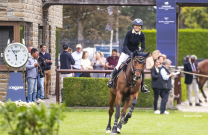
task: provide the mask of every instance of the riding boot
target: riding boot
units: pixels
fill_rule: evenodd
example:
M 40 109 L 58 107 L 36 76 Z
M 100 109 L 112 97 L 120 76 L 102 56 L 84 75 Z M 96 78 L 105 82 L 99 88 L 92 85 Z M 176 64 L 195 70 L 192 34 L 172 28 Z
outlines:
M 142 73 L 142 78 L 141 87 L 141 91 L 144 93 L 149 93 L 150 91 L 147 85 L 144 84 L 144 73 Z
M 113 85 L 113 80 L 117 73 L 117 69 L 115 67 L 110 76 L 110 79 L 108 83 L 107 84 L 107 85 L 110 89 Z

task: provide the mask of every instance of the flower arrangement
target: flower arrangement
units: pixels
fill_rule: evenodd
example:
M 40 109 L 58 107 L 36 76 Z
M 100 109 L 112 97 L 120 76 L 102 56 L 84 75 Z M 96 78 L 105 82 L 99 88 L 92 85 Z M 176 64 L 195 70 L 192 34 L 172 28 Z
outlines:
M 17 107 L 25 107 L 29 108 L 36 105 L 34 102 L 29 102 L 29 103 L 21 101 L 22 100 L 16 101 L 14 102 L 10 101 L 8 101 L 12 103 L 10 104 L 14 103 L 16 106 Z M 0 107 L 4 107 L 5 105 L 5 103 L 1 101 L 0 102 Z

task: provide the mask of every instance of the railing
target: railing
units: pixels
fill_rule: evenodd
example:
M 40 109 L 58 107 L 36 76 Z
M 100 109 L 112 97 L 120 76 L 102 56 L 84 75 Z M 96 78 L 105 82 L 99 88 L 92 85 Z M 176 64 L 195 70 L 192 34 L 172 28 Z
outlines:
M 60 77 L 60 73 L 110 73 L 113 71 L 111 70 L 78 70 L 62 69 L 56 69 L 56 102 L 60 103 L 60 90 L 59 85 L 60 87 L 60 81 L 59 83 L 60 79 L 59 79 Z M 174 96 L 175 94 L 174 99 L 175 100 L 177 100 L 177 104 L 180 104 L 181 102 L 181 72 L 176 79 L 175 77 L 175 85 Z M 150 74 L 150 71 L 144 70 L 144 74 Z M 107 85 L 106 86 L 107 88 Z

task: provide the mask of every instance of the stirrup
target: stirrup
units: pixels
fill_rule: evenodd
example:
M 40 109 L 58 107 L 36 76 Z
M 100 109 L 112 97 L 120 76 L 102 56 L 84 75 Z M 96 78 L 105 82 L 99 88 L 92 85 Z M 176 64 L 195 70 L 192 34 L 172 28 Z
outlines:
M 141 87 L 141 92 L 145 93 L 149 93 L 150 91 L 147 85 L 143 85 L 142 89 Z

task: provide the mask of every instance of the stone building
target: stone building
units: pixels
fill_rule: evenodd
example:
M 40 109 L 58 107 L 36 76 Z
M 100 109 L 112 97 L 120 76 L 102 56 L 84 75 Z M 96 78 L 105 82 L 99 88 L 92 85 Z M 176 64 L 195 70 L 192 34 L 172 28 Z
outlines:
M 4 101 L 6 98 L 7 89 L 9 80 L 9 72 L 7 72 L 6 64 L 5 64 L 3 56 L 4 49 L 7 44 L 7 40 L 9 39 L 14 42 L 22 42 L 21 40 L 23 37 L 27 46 L 32 46 L 39 49 L 39 45 L 44 43 L 47 47 L 47 53 L 48 51 L 51 55 L 53 62 L 52 66 L 52 73 L 50 89 L 51 94 L 55 94 L 55 61 L 56 45 L 55 47 L 56 39 L 56 28 L 62 28 L 63 18 L 63 6 L 58 6 L 56 5 L 45 8 L 43 6 L 42 0 L 0 0 L 0 101 Z

